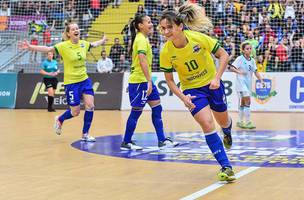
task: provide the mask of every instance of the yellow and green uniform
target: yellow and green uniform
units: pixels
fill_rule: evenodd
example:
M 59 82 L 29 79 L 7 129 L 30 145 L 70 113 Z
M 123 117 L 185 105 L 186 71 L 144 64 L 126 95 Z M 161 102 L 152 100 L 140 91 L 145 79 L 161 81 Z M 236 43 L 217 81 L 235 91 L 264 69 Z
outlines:
M 184 30 L 184 33 L 189 43 L 183 48 L 177 48 L 173 45 L 172 41 L 167 41 L 164 45 L 161 51 L 160 56 L 160 69 L 165 72 L 173 72 L 173 69 L 177 71 L 181 84 L 182 90 L 197 88 L 207 85 L 215 78 L 216 71 L 216 67 L 212 58 L 211 53 L 215 53 L 218 49 L 220 45 L 218 41 L 202 33 L 197 32 L 189 30 Z
M 86 69 L 85 61 L 86 59 L 86 54 L 90 49 L 90 43 L 81 39 L 77 44 L 73 44 L 70 40 L 66 40 L 68 41 L 61 42 L 55 45 L 54 47 L 57 53 L 60 54 L 63 60 L 64 66 L 64 83 L 65 85 L 69 84 L 76 83 L 86 80 L 88 77 Z
M 147 82 L 147 80 L 142 70 L 140 63 L 139 56 L 137 55 L 141 54 L 145 54 L 146 57 L 148 62 L 149 72 L 151 75 L 152 65 L 152 49 L 148 39 L 145 35 L 140 32 L 137 34 L 133 43 L 132 60 L 131 70 L 129 79 L 129 83 L 138 83 Z

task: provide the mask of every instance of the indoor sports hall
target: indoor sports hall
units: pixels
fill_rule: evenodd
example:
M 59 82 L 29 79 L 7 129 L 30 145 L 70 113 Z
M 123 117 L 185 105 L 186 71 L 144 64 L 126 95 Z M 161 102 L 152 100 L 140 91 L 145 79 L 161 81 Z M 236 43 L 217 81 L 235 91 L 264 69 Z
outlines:
M 236 180 L 231 182 L 219 181 L 217 175 L 221 167 L 208 147 L 203 131 L 184 104 L 170 89 L 166 81 L 165 73 L 160 70 L 160 51 L 166 40 L 159 30 L 159 19 L 165 9 L 173 10 L 184 4 L 184 0 L 134 0 L 92 1 L 72 0 L 26 1 L 2 0 L 0 10 L 0 129 L 1 136 L 0 147 L 0 199 L 19 200 L 69 200 L 97 199 L 104 200 L 192 200 L 196 199 L 219 200 L 254 200 L 258 199 L 273 200 L 303 200 L 302 194 L 304 171 L 304 26 L 304 2 L 299 0 L 281 0 L 277 1 L 259 0 L 194 0 L 187 2 L 201 6 L 201 11 L 209 18 L 214 27 L 205 34 L 217 39 L 229 56 L 229 66 L 234 67 L 235 60 L 242 55 L 241 45 L 247 42 L 252 46 L 251 58 L 256 64 L 256 69 L 262 77 L 262 82 L 253 76 L 250 97 L 250 126 L 241 123 L 240 97 L 236 88 L 237 80 L 236 73 L 226 70 L 221 77 L 225 90 L 227 107 L 232 120 L 232 147 L 225 150 L 235 173 Z M 90 135 L 96 138 L 95 142 L 83 140 L 82 133 L 87 110 L 84 105 L 85 98 L 80 103 L 80 115 L 64 122 L 61 134 L 55 133 L 53 120 L 65 112 L 72 100 L 67 98 L 64 80 L 65 72 L 63 59 L 55 53 L 53 59 L 58 67 L 57 71 L 52 74 L 58 81 L 51 92 L 45 81 L 45 75 L 51 75 L 43 65 L 50 55 L 20 48 L 20 42 L 27 41 L 29 46 L 34 45 L 52 47 L 62 41 L 64 29 L 70 21 L 78 24 L 81 39 L 91 44 L 105 36 L 107 42 L 96 48 L 92 48 L 86 55 L 86 72 L 90 78 L 94 96 L 94 116 L 90 129 Z M 130 46 L 130 24 L 137 13 L 144 13 L 150 16 L 155 31 L 149 38 L 153 54 L 151 78 L 159 93 L 163 110 L 162 119 L 165 134 L 180 145 L 160 149 L 152 121 L 153 113 L 147 104 L 139 119 L 132 140 L 143 150 L 122 150 L 121 147 L 131 109 L 129 98 L 128 80 L 132 74 L 132 59 L 128 53 Z M 174 81 L 181 86 L 177 72 L 173 72 Z M 216 122 L 216 132 L 223 139 L 221 128 Z M 214 57 L 215 66 L 220 62 Z

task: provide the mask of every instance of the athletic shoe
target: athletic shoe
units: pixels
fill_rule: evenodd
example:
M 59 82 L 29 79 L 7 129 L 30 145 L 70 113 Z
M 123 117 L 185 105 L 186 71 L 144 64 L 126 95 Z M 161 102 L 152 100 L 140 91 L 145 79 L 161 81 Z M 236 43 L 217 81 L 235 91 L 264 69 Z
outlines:
M 59 120 L 59 116 L 55 116 L 55 121 L 54 126 L 55 132 L 57 135 L 61 135 L 62 131 L 62 125 L 60 121 Z
M 257 127 L 251 122 L 249 122 L 245 124 L 245 127 L 248 129 L 254 129 Z
M 178 146 L 179 144 L 178 142 L 174 142 L 170 137 L 167 137 L 164 141 L 160 141 L 158 144 L 158 146 L 160 149 L 171 148 Z
M 88 142 L 96 142 L 96 141 L 95 137 L 91 136 L 88 134 L 83 134 L 82 139 L 81 137 L 81 141 Z
M 222 168 L 218 174 L 218 180 L 221 181 L 226 181 L 231 182 L 235 180 L 236 180 L 235 174 L 234 174 L 233 170 L 229 167 L 225 167 L 223 168 Z
M 237 127 L 244 129 L 248 128 L 246 127 L 244 122 L 238 122 L 236 123 Z
M 223 143 L 226 149 L 231 149 L 232 143 L 232 138 L 231 134 L 226 134 L 224 133 Z
M 56 112 L 56 110 L 52 108 L 48 108 L 48 112 Z
M 121 150 L 140 150 L 144 149 L 142 147 L 137 145 L 132 141 L 128 143 L 127 143 L 123 141 L 120 147 Z

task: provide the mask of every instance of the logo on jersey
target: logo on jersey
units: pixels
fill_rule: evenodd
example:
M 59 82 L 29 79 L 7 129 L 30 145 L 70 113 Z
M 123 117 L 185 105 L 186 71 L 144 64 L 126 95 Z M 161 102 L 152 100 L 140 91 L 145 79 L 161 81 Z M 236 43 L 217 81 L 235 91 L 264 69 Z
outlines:
M 193 53 L 198 53 L 201 49 L 202 48 L 198 45 L 195 45 L 193 48 Z
M 277 93 L 275 90 L 275 80 L 273 79 L 269 79 L 265 78 L 264 80 L 263 78 L 264 84 L 264 85 L 258 80 L 256 80 L 254 86 L 254 90 L 252 93 L 252 94 L 256 101 L 260 104 L 264 104 L 268 102 L 271 98 L 272 97 L 277 95 Z
M 83 44 L 82 42 L 80 45 L 81 48 L 84 48 L 85 46 L 84 42 Z

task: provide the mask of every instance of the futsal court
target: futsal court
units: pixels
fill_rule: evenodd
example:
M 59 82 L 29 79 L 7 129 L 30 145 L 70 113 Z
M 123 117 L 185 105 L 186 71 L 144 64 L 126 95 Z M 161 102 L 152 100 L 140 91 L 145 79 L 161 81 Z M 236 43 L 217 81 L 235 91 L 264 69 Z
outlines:
M 66 122 L 63 127 L 63 133 L 60 137 L 54 133 L 52 128 L 54 116 L 63 110 L 57 110 L 57 113 L 49 113 L 44 110 L 16 109 L 12 110 L 0 109 L 1 133 L 0 157 L 1 161 L 0 199 L 20 200 L 18 199 L 80 200 L 84 199 L 127 200 L 131 199 L 152 200 L 200 199 L 217 200 L 227 199 L 232 200 L 256 199 L 297 200 L 303 199 L 302 191 L 304 186 L 302 179 L 304 175 L 303 169 L 304 165 L 304 132 L 303 113 L 270 113 L 256 112 L 252 114 L 252 120 L 257 124 L 257 130 L 243 131 L 233 126 L 234 145 L 228 154 L 238 178 L 234 183 L 219 183 L 216 176 L 219 168 L 208 149 L 202 136 L 200 128 L 188 112 L 176 111 L 164 111 L 163 118 L 166 134 L 182 144 L 174 149 L 157 150 L 157 141 L 151 121 L 149 111 L 145 111 L 139 121 L 134 138 L 138 144 L 144 147 L 144 151 L 120 151 L 119 148 L 129 111 L 96 111 L 92 127 L 91 134 L 97 138 L 97 143 L 83 143 L 79 141 L 82 127 L 82 115 Z M 237 119 L 237 112 L 231 112 L 234 123 Z

